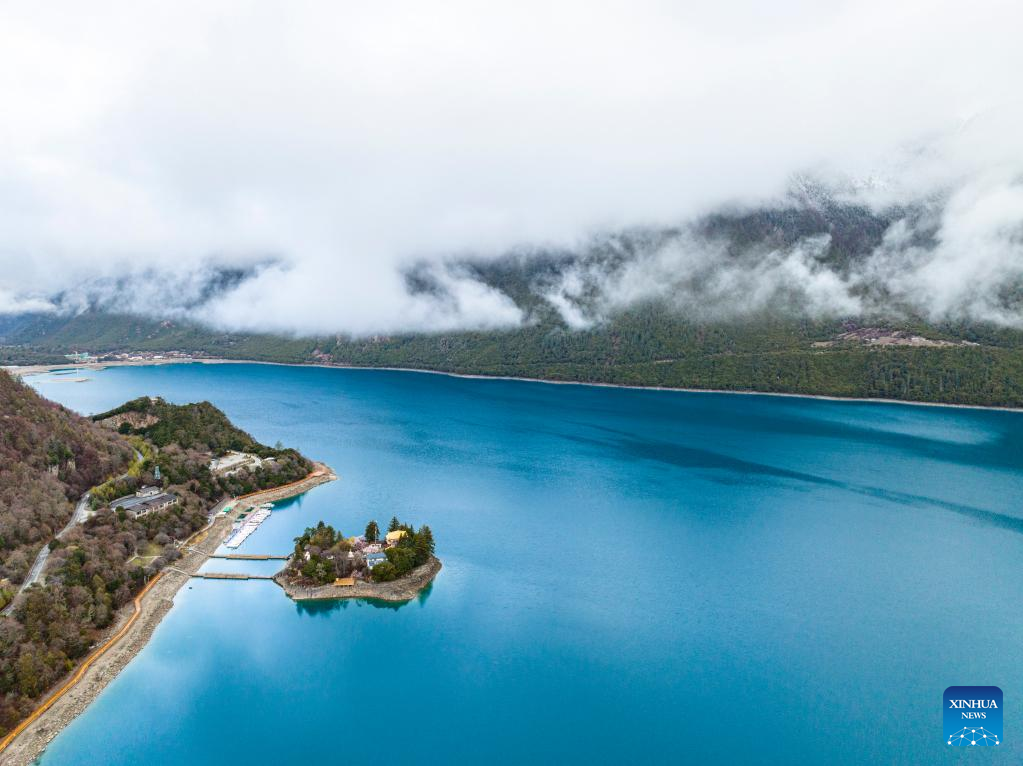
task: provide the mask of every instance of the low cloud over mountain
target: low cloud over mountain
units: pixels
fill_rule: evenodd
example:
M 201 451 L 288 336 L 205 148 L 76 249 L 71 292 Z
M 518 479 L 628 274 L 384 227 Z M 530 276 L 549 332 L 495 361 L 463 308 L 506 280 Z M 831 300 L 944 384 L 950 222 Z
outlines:
M 701 317 L 739 316 L 768 307 L 820 316 L 892 311 L 1021 325 L 1023 113 L 1015 94 L 1023 53 L 1015 38 L 1023 15 L 1013 4 L 858 3 L 744 2 L 720 4 L 600 3 L 444 4 L 176 4 L 160 10 L 118 4 L 9 6 L 0 12 L 0 88 L 6 108 L 0 134 L 0 313 L 79 311 L 88 306 L 159 316 L 184 316 L 232 329 L 303 333 L 429 331 L 516 326 L 532 320 L 539 303 L 552 306 L 572 326 L 585 326 L 635 302 L 660 301 Z

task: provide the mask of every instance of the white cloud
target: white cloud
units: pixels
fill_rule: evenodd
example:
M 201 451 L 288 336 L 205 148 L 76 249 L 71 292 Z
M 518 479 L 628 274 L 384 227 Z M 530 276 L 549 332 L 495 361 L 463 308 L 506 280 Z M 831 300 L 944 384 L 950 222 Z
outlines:
M 28 295 L 17 295 L 0 287 L 0 316 L 5 315 L 35 312 L 42 313 L 47 313 L 55 311 L 53 303 L 44 297 Z
M 409 262 L 469 251 L 491 254 L 518 243 L 576 243 L 596 229 L 684 220 L 724 201 L 757 202 L 779 194 L 793 172 L 809 168 L 859 177 L 885 170 L 885 185 L 867 190 L 876 197 L 907 198 L 955 187 L 942 224 L 942 253 L 916 276 L 944 302 L 987 312 L 990 302 L 948 292 L 944 273 L 990 285 L 1016 274 L 1017 249 L 1004 235 L 1019 207 L 1009 179 L 1022 170 L 1023 125 L 1013 104 L 1023 53 L 1016 39 L 1023 13 L 1017 4 L 981 0 L 966 7 L 954 2 L 704 2 L 416 3 L 410 2 L 110 3 L 4 4 L 0 14 L 0 286 L 8 303 L 127 273 L 200 274 L 210 261 L 244 263 L 274 257 L 281 263 L 209 307 L 205 316 L 226 326 L 287 331 L 379 331 L 508 325 L 521 319 L 506 298 L 440 266 L 449 300 L 409 295 L 398 271 Z M 777 254 L 769 276 L 799 286 L 812 306 L 849 293 L 799 254 Z M 762 293 L 762 281 L 733 273 L 720 290 Z M 1002 192 L 986 183 L 999 174 Z
M 895 296 L 932 317 L 971 317 L 1008 325 L 1023 326 L 1021 307 L 1006 301 L 1005 290 L 1023 288 L 1023 178 L 1003 171 L 977 175 L 958 186 L 941 209 L 934 248 L 917 247 L 906 241 L 909 232 L 901 227 L 890 233 L 885 245 L 876 253 L 864 278 L 880 281 L 890 286 Z
M 806 238 L 790 248 L 756 252 L 752 257 L 737 259 L 727 256 L 724 242 L 709 241 L 690 232 L 684 232 L 637 254 L 620 268 L 609 273 L 602 265 L 585 262 L 567 272 L 547 295 L 571 327 L 586 327 L 600 317 L 642 301 L 657 300 L 689 316 L 712 320 L 749 316 L 770 308 L 789 308 L 816 316 L 855 315 L 865 307 L 855 292 L 855 283 L 820 264 L 817 258 L 828 246 L 830 238 L 826 235 Z

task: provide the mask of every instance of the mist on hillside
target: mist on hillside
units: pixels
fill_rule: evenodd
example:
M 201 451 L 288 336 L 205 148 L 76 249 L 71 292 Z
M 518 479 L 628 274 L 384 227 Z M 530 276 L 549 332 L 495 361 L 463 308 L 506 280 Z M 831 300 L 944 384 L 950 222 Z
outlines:
M 187 318 L 228 330 L 363 334 L 521 327 L 552 311 L 571 327 L 589 327 L 630 306 L 653 302 L 704 318 L 741 317 L 764 309 L 810 316 L 844 316 L 875 312 L 1020 325 L 1023 111 L 1014 95 L 1023 54 L 1016 38 L 1023 12 L 1008 4 L 830 3 L 735 1 L 721 5 L 638 2 L 424 6 L 400 1 L 382 7 L 338 3 L 327 12 L 300 4 L 146 9 L 109 4 L 10 6 L 0 11 L 0 90 L 7 106 L 0 136 L 0 314 L 74 313 L 93 308 L 159 318 Z

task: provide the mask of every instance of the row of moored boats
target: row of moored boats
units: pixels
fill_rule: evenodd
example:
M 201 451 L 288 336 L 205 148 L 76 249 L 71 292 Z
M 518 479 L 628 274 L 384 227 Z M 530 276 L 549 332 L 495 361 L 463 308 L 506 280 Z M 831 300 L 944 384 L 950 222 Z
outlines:
M 271 515 L 273 503 L 264 503 L 255 507 L 253 511 L 243 519 L 235 522 L 233 534 L 225 543 L 225 547 L 234 549 L 239 547 L 260 525 L 264 521 Z

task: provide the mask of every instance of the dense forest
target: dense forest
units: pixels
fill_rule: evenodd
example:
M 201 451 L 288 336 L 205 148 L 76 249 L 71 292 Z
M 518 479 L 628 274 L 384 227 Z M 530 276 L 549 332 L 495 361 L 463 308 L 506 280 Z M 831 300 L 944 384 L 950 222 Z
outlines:
M 868 397 L 995 406 L 1023 406 L 1023 348 L 990 345 L 933 347 L 872 347 L 850 342 L 820 349 L 811 344 L 830 341 L 843 330 L 825 323 L 764 318 L 760 324 L 696 324 L 648 310 L 622 316 L 613 325 L 584 331 L 536 327 L 505 333 L 475 333 L 443 338 L 419 336 L 336 343 L 329 356 L 334 363 L 358 366 L 387 366 L 437 370 L 463 374 L 507 376 L 624 385 L 809 394 L 845 397 Z M 937 330 L 930 337 L 943 337 Z
M 457 373 L 627 385 L 793 393 L 1016 407 L 1023 406 L 1023 333 L 989 326 L 962 324 L 929 324 L 904 319 L 814 320 L 768 315 L 739 322 L 699 322 L 652 305 L 634 308 L 590 329 L 574 330 L 551 321 L 506 331 L 466 332 L 437 335 L 415 334 L 362 338 L 297 339 L 248 337 L 242 340 L 208 331 L 201 341 L 190 332 L 194 345 L 178 344 L 178 338 L 157 335 L 136 346 L 78 341 L 49 346 L 51 356 L 68 351 L 181 350 L 205 356 L 291 363 L 323 363 L 367 367 L 400 367 Z M 875 326 L 955 344 L 940 347 L 878 346 L 836 340 L 848 327 Z M 6 347 L 11 361 L 30 363 L 46 355 L 37 348 L 24 358 L 17 347 Z M 148 321 L 120 316 L 124 327 Z M 84 314 L 73 321 L 80 327 L 88 326 L 89 318 Z
M 46 400 L 5 373 L 0 375 L 0 560 L 8 587 L 20 581 L 39 548 L 46 543 L 51 548 L 43 583 L 30 586 L 15 601 L 8 616 L 0 617 L 0 736 L 31 710 L 38 698 L 74 668 L 151 576 L 181 555 L 176 545 L 208 522 L 210 508 L 221 499 L 257 489 L 281 485 L 306 475 L 312 464 L 297 451 L 264 446 L 239 429 L 211 404 L 171 405 L 159 399 L 138 399 L 90 421 Z M 136 518 L 121 509 L 111 510 L 105 502 L 148 484 L 158 484 L 178 497 L 178 503 L 162 511 Z M 275 459 L 267 467 L 214 477 L 208 467 L 210 456 L 236 447 Z M 94 498 L 94 515 L 58 538 L 56 534 L 72 517 L 72 502 L 88 489 Z M 3 587 L 5 601 L 14 588 Z M 121 415 L 118 426 L 109 421 Z

